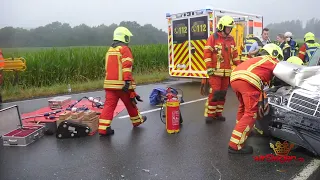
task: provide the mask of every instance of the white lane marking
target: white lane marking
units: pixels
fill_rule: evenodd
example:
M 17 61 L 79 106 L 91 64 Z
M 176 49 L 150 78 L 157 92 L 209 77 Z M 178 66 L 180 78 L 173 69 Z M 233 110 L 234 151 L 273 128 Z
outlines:
M 183 105 L 193 103 L 205 100 L 208 98 L 200 98 L 202 99 L 198 99 L 182 103 L 180 104 Z M 140 112 L 140 114 L 146 114 L 152 112 L 158 111 L 162 108 L 157 108 L 155 109 L 148 110 L 146 111 Z M 127 118 L 130 116 L 128 115 L 124 115 L 126 116 L 122 116 L 118 117 L 118 119 L 122 119 Z
M 221 171 L 220 173 L 219 169 L 214 166 L 212 161 L 211 160 L 211 164 L 214 169 L 219 173 L 219 180 L 221 180 L 222 176 Z
M 315 171 L 319 168 L 320 164 L 320 160 L 318 159 L 313 159 L 305 168 L 293 177 L 292 176 L 291 180 L 307 180 L 313 173 Z

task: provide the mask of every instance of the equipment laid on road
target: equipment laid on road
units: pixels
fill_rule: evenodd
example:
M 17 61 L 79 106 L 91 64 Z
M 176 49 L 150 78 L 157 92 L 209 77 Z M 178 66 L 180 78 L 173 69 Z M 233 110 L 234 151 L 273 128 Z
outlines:
M 76 138 L 88 136 L 90 131 L 90 128 L 86 125 L 72 121 L 68 120 L 67 121 L 63 121 L 63 122 L 59 124 L 57 131 L 56 137 L 59 139 L 70 138 Z
M 262 34 L 263 24 L 263 17 L 264 16 L 240 12 L 235 12 L 227 10 L 208 8 L 204 9 L 174 14 L 167 13 L 166 16 L 168 23 L 168 50 L 169 72 L 170 76 L 175 77 L 204 78 L 209 78 L 205 69 L 205 62 L 203 61 L 204 47 L 210 34 L 216 33 L 217 24 L 220 18 L 226 15 L 233 17 L 235 21 L 235 26 L 232 31 L 231 34 L 234 38 L 237 50 L 239 55 L 241 54 L 244 38 L 249 34 L 255 36 L 259 36 Z
M 157 101 L 160 101 L 156 104 L 161 104 L 160 114 L 160 118 L 163 123 L 166 124 L 166 128 L 167 132 L 171 134 L 174 133 L 178 133 L 180 130 L 180 126 L 183 122 L 183 121 L 180 108 L 180 103 L 184 103 L 183 96 L 183 91 L 179 89 L 181 92 L 181 94 L 178 93 L 177 89 L 171 87 L 167 87 L 167 89 L 159 88 L 154 88 L 150 96 L 150 100 L 153 104 Z M 156 95 L 158 96 L 153 96 Z
M 23 124 L 20 114 L 19 109 L 17 105 L 15 105 L 0 110 L 0 137 L 2 138 L 4 147 L 5 146 L 26 146 L 34 142 L 39 139 L 43 136 L 45 131 L 45 127 L 43 125 L 37 124 Z
M 320 86 L 319 80 L 320 76 L 320 66 L 313 66 L 311 67 L 293 64 L 285 61 L 278 64 L 274 71 L 275 76 L 285 82 L 287 84 L 269 88 L 266 91 L 270 108 L 270 113 L 261 120 L 256 121 L 256 127 L 262 130 L 265 135 L 271 135 L 271 137 L 278 138 L 282 140 L 291 142 L 308 150 L 318 157 L 320 154 L 320 111 L 319 107 L 320 101 L 320 96 L 319 92 Z
M 71 101 L 71 96 L 57 96 L 59 97 L 55 97 L 49 100 L 48 99 L 49 106 L 52 110 L 57 109 L 62 109 L 65 105 L 70 103 Z

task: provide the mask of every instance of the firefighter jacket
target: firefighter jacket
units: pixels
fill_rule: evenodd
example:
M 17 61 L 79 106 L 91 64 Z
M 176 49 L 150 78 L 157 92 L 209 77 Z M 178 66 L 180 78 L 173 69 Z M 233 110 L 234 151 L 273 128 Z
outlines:
M 231 36 L 223 37 L 222 33 L 221 32 L 217 32 L 211 35 L 210 35 L 208 39 L 204 48 L 204 60 L 206 64 L 207 71 L 209 70 L 213 70 L 213 75 L 218 76 L 230 76 L 232 70 L 232 66 L 233 64 L 237 65 L 240 64 L 240 60 L 235 60 L 238 56 L 237 48 L 235 46 L 235 42 L 233 37 Z
M 317 48 L 320 48 L 320 44 L 315 42 L 313 43 L 312 43 L 307 42 L 303 44 L 300 48 L 298 56 L 301 60 L 303 60 L 304 63 L 307 64 L 311 58 L 313 54 Z
M 266 56 L 260 56 L 249 59 L 236 67 L 231 74 L 230 81 L 231 82 L 237 80 L 242 80 L 248 82 L 259 90 L 262 91 L 265 85 L 270 85 L 271 81 L 273 77 L 273 71 L 279 61 L 275 59 L 268 55 L 264 55 Z
M 291 39 L 291 40 L 287 42 L 290 47 L 290 58 L 292 56 L 296 56 L 298 51 L 299 51 L 298 43 Z
M 131 51 L 129 47 L 125 45 L 121 45 L 123 46 L 116 46 L 110 47 L 107 53 L 106 52 L 105 63 L 105 73 L 104 88 L 107 89 L 118 89 L 118 90 L 122 89 L 125 84 L 125 81 L 131 81 L 131 83 L 129 87 L 129 89 L 133 89 L 137 88 L 132 75 L 133 57 Z
M 283 51 L 284 61 L 286 61 L 291 55 L 290 56 L 291 52 L 291 48 L 288 43 L 284 41 L 284 42 L 279 45 L 279 46 L 282 50 Z
M 4 60 L 3 53 L 2 55 L 2 51 L 0 48 L 0 70 L 4 69 L 4 64 L 5 66 Z

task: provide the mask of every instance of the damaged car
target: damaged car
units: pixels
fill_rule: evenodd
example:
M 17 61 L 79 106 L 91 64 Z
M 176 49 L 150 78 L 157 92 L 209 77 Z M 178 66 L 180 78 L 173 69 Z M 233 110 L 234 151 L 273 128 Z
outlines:
M 310 151 L 316 156 L 320 156 L 320 48 L 313 55 L 307 66 L 293 64 L 285 61 L 279 63 L 274 70 L 274 76 L 284 82 L 279 86 L 274 86 L 265 90 L 267 97 L 269 108 L 263 119 L 257 120 L 255 126 L 263 131 L 264 134 L 268 136 L 295 144 L 298 147 L 302 147 Z

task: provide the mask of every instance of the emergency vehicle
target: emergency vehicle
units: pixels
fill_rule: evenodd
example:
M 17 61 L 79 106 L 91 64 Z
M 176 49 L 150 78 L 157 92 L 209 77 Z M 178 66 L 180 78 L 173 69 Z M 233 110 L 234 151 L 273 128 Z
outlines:
M 169 73 L 172 77 L 204 78 L 208 77 L 203 59 L 203 50 L 208 37 L 216 31 L 216 26 L 220 18 L 225 15 L 229 15 L 233 17 L 236 25 L 233 29 L 231 33 L 235 40 L 236 45 L 240 56 L 241 52 L 241 47 L 245 38 L 249 34 L 253 34 L 254 36 L 261 37 L 263 26 L 263 16 L 253 14 L 217 9 L 207 8 L 205 9 L 173 14 L 167 13 L 166 16 L 168 24 L 168 51 Z

